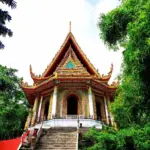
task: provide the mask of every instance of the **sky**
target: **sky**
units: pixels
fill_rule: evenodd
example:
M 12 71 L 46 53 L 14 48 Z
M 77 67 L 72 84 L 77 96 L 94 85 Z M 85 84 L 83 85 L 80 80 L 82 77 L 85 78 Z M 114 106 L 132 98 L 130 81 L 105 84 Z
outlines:
M 106 13 L 118 6 L 121 2 L 118 0 L 20 0 L 22 1 L 17 0 L 17 9 L 12 10 L 6 6 L 0 3 L 0 8 L 5 9 L 9 11 L 12 17 L 12 22 L 7 23 L 7 27 L 11 28 L 14 34 L 12 38 L 7 37 L 5 38 L 0 37 L 5 46 L 5 50 L 0 50 L 0 64 L 10 67 L 18 69 L 18 73 L 16 74 L 20 77 L 23 77 L 24 81 L 28 82 L 29 84 L 33 84 L 31 77 L 30 78 L 29 65 L 31 64 L 34 73 L 38 75 L 43 73 L 46 68 L 50 63 L 60 48 L 67 35 L 69 31 L 69 20 L 72 23 L 71 30 L 81 48 L 95 68 L 98 69 L 100 74 L 108 74 L 112 62 L 114 65 L 114 69 L 111 81 L 112 82 L 120 72 L 120 67 L 122 59 L 122 55 L 121 51 L 115 52 L 108 50 L 103 41 L 99 38 L 100 31 L 97 26 L 98 20 L 100 13 Z

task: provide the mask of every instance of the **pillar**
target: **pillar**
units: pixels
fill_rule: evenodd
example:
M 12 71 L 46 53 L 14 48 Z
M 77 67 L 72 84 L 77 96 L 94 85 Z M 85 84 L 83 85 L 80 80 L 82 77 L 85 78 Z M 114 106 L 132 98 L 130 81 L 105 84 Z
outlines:
M 26 129 L 24 130 L 28 129 L 29 125 L 30 127 L 31 118 L 32 114 L 31 116 L 31 109 L 30 111 L 26 121 L 24 129 Z
M 110 99 L 108 95 L 107 97 L 107 101 L 106 101 L 108 108 L 108 123 L 111 124 L 112 124 L 111 119 L 110 106 Z
M 53 96 L 54 95 L 50 94 L 49 105 L 48 116 L 48 120 L 53 119 L 51 118 L 52 114 L 51 116 L 52 112 L 52 104 Z
M 106 96 L 104 96 L 104 103 L 105 107 L 106 119 L 107 124 L 109 124 L 108 113 L 108 108 Z
M 41 109 L 43 100 L 43 96 L 41 96 L 39 107 L 38 112 L 38 122 L 40 122 Z
M 114 123 L 114 117 L 112 113 L 110 111 L 110 118 L 111 124 L 113 127 Z
M 52 109 L 52 114 L 51 118 L 56 115 L 56 111 L 57 97 L 57 86 L 55 86 L 54 89 L 53 96 Z
M 94 118 L 94 113 L 93 106 L 92 93 L 91 87 L 89 86 L 88 92 L 89 102 L 90 116 L 90 117 Z
M 37 112 L 38 98 L 36 98 L 34 102 L 33 113 L 31 123 L 32 127 L 35 123 Z

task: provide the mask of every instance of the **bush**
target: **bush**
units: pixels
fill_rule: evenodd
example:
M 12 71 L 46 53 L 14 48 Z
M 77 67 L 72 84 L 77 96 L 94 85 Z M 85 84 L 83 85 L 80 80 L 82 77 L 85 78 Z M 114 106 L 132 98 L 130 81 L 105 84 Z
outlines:
M 142 128 L 139 126 L 135 125 L 132 127 L 124 129 L 118 130 L 120 131 L 116 131 L 111 127 L 107 127 L 104 129 L 100 131 L 95 130 L 97 129 L 92 128 L 85 134 L 83 140 L 85 141 L 91 141 L 89 142 L 94 144 L 90 146 L 87 146 L 87 144 L 82 145 L 82 149 L 87 150 L 149 150 L 150 148 L 150 123 L 148 124 L 147 124 Z M 86 143 L 88 142 L 84 142 Z

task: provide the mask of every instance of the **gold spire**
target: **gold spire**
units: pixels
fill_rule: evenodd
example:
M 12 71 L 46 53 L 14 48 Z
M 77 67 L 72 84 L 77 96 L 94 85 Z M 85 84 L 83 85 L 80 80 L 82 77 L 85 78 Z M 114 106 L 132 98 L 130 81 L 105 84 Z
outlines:
M 71 32 L 71 20 L 69 23 L 69 32 Z

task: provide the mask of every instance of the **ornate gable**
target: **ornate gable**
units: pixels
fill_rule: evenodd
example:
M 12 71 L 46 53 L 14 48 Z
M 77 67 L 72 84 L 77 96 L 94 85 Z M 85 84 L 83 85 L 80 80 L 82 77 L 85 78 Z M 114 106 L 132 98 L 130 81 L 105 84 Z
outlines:
M 63 58 L 58 66 L 55 71 L 56 71 L 59 77 L 79 76 L 88 77 L 90 76 L 90 74 L 80 61 L 72 48 L 71 45 L 70 45 Z
M 60 67 L 60 64 L 64 64 L 62 63 L 66 60 L 65 58 L 67 57 L 69 61 L 69 59 L 73 59 L 72 61 L 70 60 L 70 64 L 69 66 L 80 62 L 80 66 L 84 67 L 87 72 L 88 73 L 93 76 L 100 77 L 100 75 L 94 67 L 87 58 L 86 56 L 81 49 L 75 39 L 72 33 L 70 32 L 69 32 L 63 44 L 58 52 L 55 56 L 53 60 L 48 66 L 47 68 L 42 75 L 42 77 L 46 77 L 50 76 L 56 71 L 58 71 L 58 69 L 55 69 Z M 69 51 L 71 51 L 70 49 L 72 48 L 72 52 Z M 70 55 L 67 54 L 71 53 L 70 54 Z

